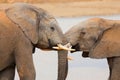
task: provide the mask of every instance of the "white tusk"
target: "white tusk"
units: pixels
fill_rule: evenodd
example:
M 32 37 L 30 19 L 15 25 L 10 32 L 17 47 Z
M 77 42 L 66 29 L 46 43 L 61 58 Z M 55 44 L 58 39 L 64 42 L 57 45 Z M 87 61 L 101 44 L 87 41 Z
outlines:
M 72 47 L 70 43 L 68 43 L 65 45 L 57 44 L 57 47 L 53 47 L 53 49 L 61 50 L 74 51 L 75 51 L 75 49 L 71 49 L 71 47 Z
M 69 56 L 66 58 L 69 60 L 73 60 L 73 58 Z
M 71 47 L 66 47 L 69 45 L 62 46 L 64 45 L 59 44 L 57 45 L 60 49 L 64 50 L 73 51 L 75 51 L 75 49 L 71 49 Z
M 62 50 L 58 47 L 53 47 L 53 49 Z

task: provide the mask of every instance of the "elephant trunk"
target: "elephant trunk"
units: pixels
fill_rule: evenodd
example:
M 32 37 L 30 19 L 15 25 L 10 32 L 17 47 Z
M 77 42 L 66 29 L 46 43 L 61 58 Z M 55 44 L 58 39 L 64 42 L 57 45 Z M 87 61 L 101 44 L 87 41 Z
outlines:
M 65 80 L 67 76 L 68 70 L 68 61 L 67 57 L 68 51 L 63 50 L 59 50 L 61 51 L 58 51 L 58 79 L 56 80 Z

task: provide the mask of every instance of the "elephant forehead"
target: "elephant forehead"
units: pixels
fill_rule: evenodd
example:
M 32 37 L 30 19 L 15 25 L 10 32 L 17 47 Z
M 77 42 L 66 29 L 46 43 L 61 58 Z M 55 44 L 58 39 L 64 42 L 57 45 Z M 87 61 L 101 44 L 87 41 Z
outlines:
M 84 28 L 87 29 L 85 28 L 90 28 L 99 27 L 99 25 L 100 21 L 96 21 L 91 19 L 84 21 L 76 25 L 76 27 Z
M 87 20 L 86 21 L 86 27 L 95 27 L 108 26 L 109 23 L 107 23 L 107 20 L 102 18 L 92 18 Z
M 50 18 L 44 18 L 43 21 L 45 24 L 55 24 L 56 22 L 56 21 L 53 17 L 52 19 Z
M 101 18 L 92 18 L 87 21 L 89 22 L 97 22 L 98 23 L 102 20 L 104 19 Z

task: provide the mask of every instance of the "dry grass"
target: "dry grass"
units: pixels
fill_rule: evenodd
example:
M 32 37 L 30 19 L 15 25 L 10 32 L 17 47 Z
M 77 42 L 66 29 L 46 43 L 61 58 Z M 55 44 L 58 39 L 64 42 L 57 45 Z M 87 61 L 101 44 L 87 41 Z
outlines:
M 81 2 L 77 2 L 61 3 L 46 3 L 36 4 L 32 4 L 38 7 L 40 7 L 46 10 L 52 14 L 53 15 L 57 17 L 70 17 L 81 16 L 96 15 L 107 15 L 120 14 L 120 2 L 118 1 L 90 1 L 84 2 L 85 1 Z M 0 5 L 1 8 L 6 8 L 3 6 L 7 4 L 5 4 L 1 5 L 3 4 Z M 8 7 L 8 4 L 7 5 Z

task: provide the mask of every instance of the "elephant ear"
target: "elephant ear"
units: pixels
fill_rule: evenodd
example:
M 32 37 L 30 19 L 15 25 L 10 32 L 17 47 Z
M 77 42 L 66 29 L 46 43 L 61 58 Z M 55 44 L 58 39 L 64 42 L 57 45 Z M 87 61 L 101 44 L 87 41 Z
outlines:
M 89 57 L 94 58 L 102 58 L 111 57 L 120 56 L 120 24 L 115 24 L 112 28 L 108 28 L 110 29 L 104 31 L 102 35 L 95 45 L 94 47 L 93 45 L 93 47 L 90 51 Z
M 14 5 L 6 10 L 6 13 L 9 18 L 21 28 L 21 29 L 25 34 L 28 39 L 34 44 L 36 44 L 38 40 L 38 32 L 37 29 L 38 31 L 37 27 L 38 29 L 37 24 L 37 12 L 34 11 L 34 9 L 32 9 L 30 5 L 22 4 L 14 4 Z

